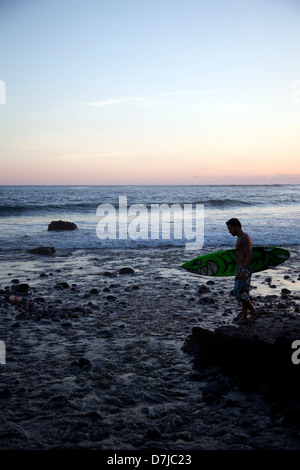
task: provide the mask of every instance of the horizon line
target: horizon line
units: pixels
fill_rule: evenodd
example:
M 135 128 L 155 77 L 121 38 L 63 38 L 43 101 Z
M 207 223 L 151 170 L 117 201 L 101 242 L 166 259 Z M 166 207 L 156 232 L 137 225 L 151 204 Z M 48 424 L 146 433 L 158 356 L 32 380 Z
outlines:
M 77 183 L 71 184 L 73 183 L 59 184 L 54 183 L 40 184 L 19 184 L 15 183 L 5 184 L 0 183 L 0 187 L 7 186 L 68 186 L 84 186 L 88 187 L 93 186 L 129 186 L 127 187 L 134 186 L 283 186 L 292 185 L 290 186 L 300 185 L 300 181 L 299 183 L 219 183 L 197 184 L 172 183 L 160 184 L 155 184 L 147 183 L 143 184 L 141 183 L 129 184 L 123 183 L 125 184 L 115 184 L 111 183 L 111 184 L 92 183 L 88 184 L 84 183 L 80 184 L 81 183 Z

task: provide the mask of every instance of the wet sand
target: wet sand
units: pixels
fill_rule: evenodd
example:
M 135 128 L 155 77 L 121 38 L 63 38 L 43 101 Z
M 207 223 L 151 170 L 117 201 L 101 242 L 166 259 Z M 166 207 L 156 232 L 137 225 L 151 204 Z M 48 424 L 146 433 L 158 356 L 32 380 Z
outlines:
M 240 308 L 230 295 L 234 278 L 210 278 L 193 275 L 178 268 L 183 262 L 193 257 L 193 253 L 173 248 L 169 249 L 58 252 L 52 257 L 17 253 L 0 252 L 1 262 L 0 297 L 1 319 L 0 340 L 5 341 L 6 363 L 1 365 L 0 406 L 1 411 L 0 446 L 1 450 L 60 449 L 132 450 L 154 449 L 173 450 L 300 449 L 300 428 L 297 423 L 291 423 L 257 392 L 242 390 L 233 378 L 226 377 L 219 368 L 212 368 L 202 375 L 193 370 L 193 358 L 183 351 L 183 344 L 195 325 L 213 330 L 220 326 L 233 325 Z M 256 323 L 237 326 L 246 331 L 254 331 L 266 339 L 288 331 L 300 341 L 300 296 L 299 247 L 290 247 L 291 258 L 278 268 L 253 275 L 251 295 L 260 315 Z M 224 387 L 219 400 L 209 403 L 205 400 L 205 392 L 210 384 L 216 381 Z M 120 274 L 120 268 L 132 267 L 133 273 Z M 17 300 L 9 299 L 10 294 L 21 298 Z

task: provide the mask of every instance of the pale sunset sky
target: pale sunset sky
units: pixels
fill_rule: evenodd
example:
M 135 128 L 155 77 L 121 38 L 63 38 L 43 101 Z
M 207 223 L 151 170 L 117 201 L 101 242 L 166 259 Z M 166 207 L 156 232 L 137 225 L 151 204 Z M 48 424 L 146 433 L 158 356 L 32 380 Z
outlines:
M 213 184 L 300 183 L 300 0 L 9 0 L 0 1 L 0 184 L 108 184 Z

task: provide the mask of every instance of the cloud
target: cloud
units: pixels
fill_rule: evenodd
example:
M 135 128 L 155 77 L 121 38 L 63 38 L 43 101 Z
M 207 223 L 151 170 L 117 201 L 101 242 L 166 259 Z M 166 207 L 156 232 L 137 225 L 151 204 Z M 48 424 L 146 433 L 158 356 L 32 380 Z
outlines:
M 85 103 L 85 105 L 93 107 L 102 107 L 111 106 L 138 101 L 145 101 L 146 98 L 142 97 L 125 97 L 121 98 L 111 99 L 101 101 L 93 102 L 89 102 Z
M 116 98 L 99 101 L 88 102 L 84 103 L 87 106 L 101 108 L 99 107 L 113 106 L 121 104 L 139 102 L 149 102 L 160 101 L 168 97 L 177 97 L 191 95 L 196 95 L 215 92 L 218 90 L 192 90 L 190 91 L 183 91 L 167 92 L 158 94 L 141 96 L 132 96 Z

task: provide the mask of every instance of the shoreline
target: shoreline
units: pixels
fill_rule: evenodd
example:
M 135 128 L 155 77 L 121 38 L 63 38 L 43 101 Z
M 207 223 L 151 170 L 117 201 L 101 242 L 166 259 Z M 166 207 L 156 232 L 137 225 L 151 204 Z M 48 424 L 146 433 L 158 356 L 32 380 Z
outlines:
M 172 249 L 84 251 L 58 253 L 53 257 L 0 252 L 3 261 L 0 280 L 1 324 L 0 339 L 6 344 L 6 364 L 1 364 L 0 406 L 4 424 L 0 436 L 0 449 L 116 449 L 176 449 L 195 450 L 218 449 L 300 449 L 300 435 L 298 425 L 288 423 L 282 413 L 270 414 L 270 404 L 255 392 L 242 391 L 234 381 L 230 382 L 220 370 L 197 378 L 193 366 L 193 358 L 183 351 L 183 345 L 195 326 L 211 330 L 234 323 L 238 308 L 230 293 L 234 278 L 210 278 L 190 274 L 177 268 L 184 260 L 193 258 L 193 253 L 171 247 Z M 300 286 L 299 271 L 300 247 L 290 247 L 291 259 L 275 269 L 253 275 L 252 296 L 262 315 L 253 325 L 238 326 L 239 330 L 265 335 L 291 332 L 295 340 L 300 340 L 299 313 Z M 203 392 L 216 375 L 230 388 L 215 403 L 206 403 Z M 7 300 L 9 291 L 14 292 L 23 284 L 28 284 L 28 292 L 16 294 L 24 299 L 17 302 Z M 120 274 L 120 269 L 126 267 L 133 268 L 132 274 Z M 281 289 L 288 289 L 290 293 L 283 294 Z

